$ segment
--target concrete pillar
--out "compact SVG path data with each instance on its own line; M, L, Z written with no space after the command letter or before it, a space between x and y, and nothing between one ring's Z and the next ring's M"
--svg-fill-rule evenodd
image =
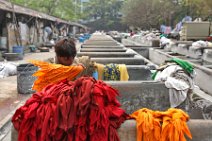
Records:
M76 26L73 26L73 33L74 35L78 33L78 30Z
M40 43L44 42L43 41L44 32L42 28L44 27L44 25L43 21L38 21L38 42Z

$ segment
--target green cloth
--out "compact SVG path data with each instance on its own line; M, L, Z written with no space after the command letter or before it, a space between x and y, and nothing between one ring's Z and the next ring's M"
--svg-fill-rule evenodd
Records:
M152 80L155 80L155 78L157 75L158 71L154 72L151 76Z
M188 62L177 58L173 58L167 62L174 62L184 69L188 74L189 72L189 74L193 72L194 67Z
M161 33L160 38L165 37L167 38L167 35L166 34L162 34Z

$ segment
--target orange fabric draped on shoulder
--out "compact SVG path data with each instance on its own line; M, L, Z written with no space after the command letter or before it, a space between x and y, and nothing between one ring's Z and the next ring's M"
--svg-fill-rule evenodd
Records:
M34 60L30 60L29 62L39 67L39 70L32 75L38 78L35 81L32 89L38 91L38 92L42 90L43 88L49 84L53 84L65 79L67 79L71 81L75 79L84 69L83 66L80 65L76 66L66 66L58 64L51 64L46 62Z

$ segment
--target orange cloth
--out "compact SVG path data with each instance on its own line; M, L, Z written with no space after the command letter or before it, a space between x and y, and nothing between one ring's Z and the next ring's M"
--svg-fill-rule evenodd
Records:
M34 64L34 65L39 67L40 69L32 75L38 78L35 81L32 89L37 91L41 91L43 88L49 84L53 84L65 79L71 80L70 81L75 79L83 70L84 69L83 66L77 65L79 66L66 66L59 64L52 64L45 62L33 60L31 60L30 63Z
M190 132L186 123L189 119L189 117L186 113L179 109L171 108L167 111L165 112L153 111L146 108L144 108L137 111L132 114L131 115L132 118L136 119L137 125L137 141L186 141L184 134L186 134L191 140L192 136Z

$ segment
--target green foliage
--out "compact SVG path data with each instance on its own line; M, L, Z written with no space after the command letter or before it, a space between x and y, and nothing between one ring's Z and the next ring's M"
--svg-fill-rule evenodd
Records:
M123 22L131 26L139 27L144 28L158 28L160 24L164 24L173 26L174 25L178 22L184 17L188 15L192 17L193 18L201 17L202 19L206 19L210 16L212 15L212 0L127 0L124 4L122 8L122 11L124 15L123 18Z
M85 9L85 13L87 13L87 15L85 16L92 17L96 17L107 18L105 17L117 18L122 5L122 1L118 0L90 0L87 4Z
M75 6L73 0L13 0L11 1L17 4L32 8L33 9L46 13L50 15L52 15L63 19L70 20L79 18L79 15L75 14L74 8Z
M120 11L123 4L123 0L90 0L85 6L85 12L84 10L85 16L85 20L94 19L96 20L86 24L90 27L93 31L98 30L103 30L107 31L112 30L125 30L126 28L126 26L122 23L121 22L120 15Z

